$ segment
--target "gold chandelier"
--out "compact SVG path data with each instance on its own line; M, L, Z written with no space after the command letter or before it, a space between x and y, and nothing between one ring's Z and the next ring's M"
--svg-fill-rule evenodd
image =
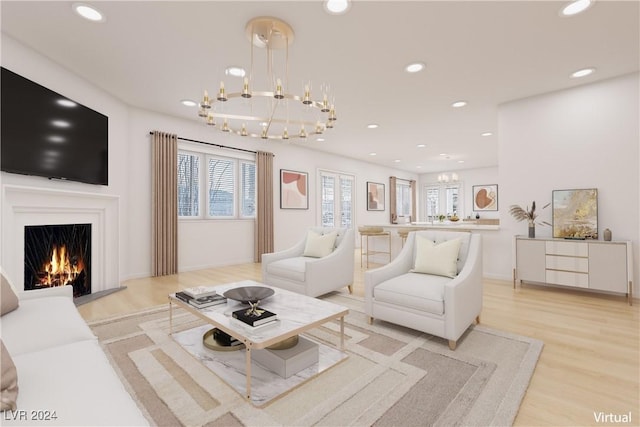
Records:
M211 98L205 89L203 98L199 105L198 115L203 118L206 124L212 126L223 132L263 139L282 140L297 138L306 138L308 134L321 134L326 130L334 127L336 116L333 96L329 92L329 86L323 83L320 87L321 100L313 100L311 81L301 82L302 96L289 92L289 46L293 41L293 29L284 21L270 17L259 17L251 20L247 23L245 31L251 45L251 67L248 77L245 71L239 75L244 78L239 92L227 93L223 80L216 95ZM254 47L263 50L266 63L265 74L254 73Z

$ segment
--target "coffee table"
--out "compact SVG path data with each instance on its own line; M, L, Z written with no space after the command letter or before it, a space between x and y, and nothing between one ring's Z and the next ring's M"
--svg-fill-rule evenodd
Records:
M350 312L347 308L336 304L277 288L271 287L276 293L260 303L260 307L276 313L279 319L269 324L253 328L232 317L232 312L248 306L241 303L228 299L226 304L199 309L179 299L173 294L169 294L170 312L170 334L173 334L173 311L174 305L181 307L219 329L241 341L245 347L245 364L244 373L246 380L244 397L255 404L263 404L269 401L262 396L257 400L252 399L252 351L266 348L309 330L336 319L340 320L339 346L324 350L319 354L334 352L317 372L318 374L349 357L344 351L344 317ZM247 280L214 287L221 294L230 289L247 286L267 286L251 280ZM231 352L219 352L211 351L211 357L229 358ZM237 391L237 384L232 384L224 378L224 372L216 373ZM202 334L192 335L191 341L197 340L198 335L202 340ZM230 363L226 359L223 363L226 369Z

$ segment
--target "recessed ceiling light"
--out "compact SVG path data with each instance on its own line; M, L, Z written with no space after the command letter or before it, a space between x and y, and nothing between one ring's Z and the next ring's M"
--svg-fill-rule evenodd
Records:
M402 161L400 159L396 159L395 158L394 163L398 163Z
M427 146L424 144L419 144L415 147L420 148L424 148Z
M368 154L371 156L375 156L378 154L374 152L372 152Z
M569 76L572 78L578 78L587 76L591 74L595 71L595 68L585 68L574 72Z
M421 169L423 167L419 165L415 167L418 169Z
M180 101L183 105L189 107L193 107L197 106L197 103L195 101L188 99L184 99Z
M441 153L438 155L443 156L447 156L447 154L445 153Z
M326 11L332 14L342 14L347 12L350 7L350 2L347 0L328 0L324 2L324 7Z
M580 13L584 11L589 8L592 4L592 0L577 0L570 3L561 10L561 15L566 16L572 16Z
M75 12L82 17L88 20L95 22L103 22L106 20L103 14L99 10L92 6L86 4L80 3L74 3L72 7Z
M369 125L368 123L367 128L371 129L375 129L379 127L379 125L374 123L370 124Z
M465 101L457 101L452 104L452 107L457 108L459 108L467 105L467 102Z
M320 137L315 140L318 142L324 142L325 140L324 138Z
M464 160L458 160L458 163L461 164L465 162Z
M411 63L405 67L405 71L409 73L416 73L422 71L426 67L424 63L418 62L414 63Z
M484 137L492 136L494 134L491 132L485 132L480 135Z
M243 77L246 75L246 71L241 67L233 66L229 67L225 69L225 74L229 76L239 77Z

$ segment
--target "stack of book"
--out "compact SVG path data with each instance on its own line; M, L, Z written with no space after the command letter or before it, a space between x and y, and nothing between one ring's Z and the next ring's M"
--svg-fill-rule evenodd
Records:
M270 312L270 311L259 308L256 310L260 313L259 315L249 314L249 309L245 308L240 310L234 311L232 314L233 318L235 318L253 327L255 327L267 324L276 321L277 317L276 313Z
M220 345L225 346L235 346L243 344L241 341L222 331L216 328L213 333L213 337L216 342Z
M224 296L217 294L213 287L207 287L201 286L199 287L189 288L175 294L177 298L197 308L204 308L221 304L226 304L227 300Z

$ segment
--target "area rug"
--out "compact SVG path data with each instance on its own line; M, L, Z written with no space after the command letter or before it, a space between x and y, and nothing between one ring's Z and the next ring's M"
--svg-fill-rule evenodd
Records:
M152 424L162 426L373 426L504 426L512 424L535 368L543 343L537 340L494 330L480 325L472 326L459 341L456 351L449 350L446 340L381 321L368 325L361 298L335 292L324 299L350 308L350 313L345 319L345 347L349 357L343 362L313 378L262 408L253 406L179 345L169 334L169 306L158 307L131 315L90 323L91 328L98 337L121 380ZM339 322L331 322L309 332L310 339L338 343ZM175 331L190 329L202 324L202 320L183 310L174 310L173 323Z

